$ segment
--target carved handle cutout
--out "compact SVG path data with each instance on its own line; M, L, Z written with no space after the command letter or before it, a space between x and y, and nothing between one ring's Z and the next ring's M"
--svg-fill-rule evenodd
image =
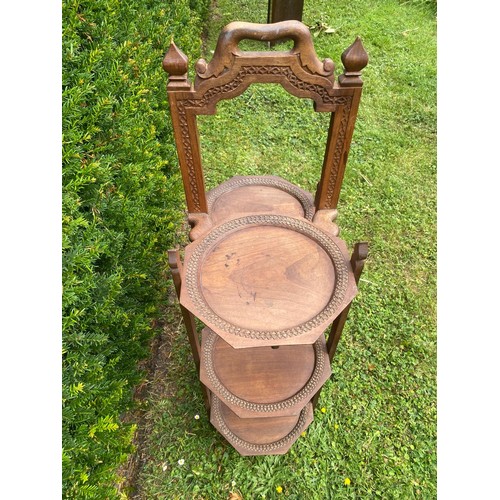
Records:
M239 42L245 39L268 42L275 41L285 38L291 38L294 42L293 52L299 52L308 46L312 47L312 41L310 33L305 25L297 21L284 21L271 24L264 24L241 22L234 22L227 25L222 32L219 40L221 49L233 50L237 46Z
M288 55L299 54L302 65L307 67L314 73L324 76L332 76L334 69L334 62L328 58L321 62L315 52L311 35L306 25L297 20L289 20L271 24L262 24L242 22L232 22L225 27L219 36L213 59L208 65L204 59L197 60L196 70L199 77L204 79L219 75L225 67L229 67L234 54L242 55L246 52L239 50L238 43L245 39L269 42L287 38L294 40L294 45L291 50L284 53ZM280 52L257 52L263 54L268 53L278 57Z

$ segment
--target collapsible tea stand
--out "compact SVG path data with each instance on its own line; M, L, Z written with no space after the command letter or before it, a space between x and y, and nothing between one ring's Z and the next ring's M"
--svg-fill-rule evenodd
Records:
M191 243L185 247L184 264L177 249L169 251L169 261L194 359L203 387L205 402L212 424L241 455L284 454L311 422L320 389L331 373L330 365L348 313L367 254L367 243L357 243L351 257L336 225L337 205L361 93L360 71L367 65L368 58L359 38L341 55L345 70L336 81L331 59L320 61L315 53L309 29L298 20L265 25L235 22L222 29L212 61L198 60L194 85L187 80L188 60L172 41L162 65L170 76L167 88L178 154L187 202ZM218 101L239 96L251 83L279 83L295 97L313 99L315 111L331 113L324 163L315 198L304 190L277 176L235 176L206 193L201 160L196 115L215 113ZM293 48L285 52L244 52L237 45L244 39L273 42L284 38L293 39ZM205 323L200 339L195 318ZM326 342L324 331L332 325Z

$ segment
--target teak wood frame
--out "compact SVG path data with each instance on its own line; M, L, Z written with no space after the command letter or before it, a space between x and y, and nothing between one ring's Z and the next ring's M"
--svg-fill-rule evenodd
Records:
M208 213L208 208L196 116L216 114L216 105L220 100L232 98L242 94L251 83L278 83L293 96L313 99L315 112L330 112L331 116L322 171L315 198L316 210L336 208L338 201L358 109L362 88L361 71L369 61L359 37L344 52L341 58L345 69L336 81L334 74L335 65L331 59L320 61L315 52L310 32L305 25L298 21L284 21L266 25L238 22L231 23L222 30L212 60L208 63L203 59L197 60L194 86L187 79L188 59L172 41L163 61L163 67L169 75L167 89L176 144L189 213ZM293 39L294 45L289 51L247 52L239 49L238 44L243 39L259 40L267 43L285 38Z

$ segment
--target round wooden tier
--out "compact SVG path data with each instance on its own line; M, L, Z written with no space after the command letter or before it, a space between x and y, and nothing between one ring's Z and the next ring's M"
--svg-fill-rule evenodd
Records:
M260 418L240 418L216 397L212 395L211 414L211 422L222 435L240 454L245 456L264 455L276 455L286 453L304 430L308 427L313 420L313 411L312 404L308 403L298 415L278 417Z
M186 247L183 283L180 300L183 305L233 347L237 348L294 344L313 344L325 329L354 297L357 291L345 243L320 229L310 221L281 215L261 215L250 215L223 223Z
M208 211L213 225L217 225L227 220L233 219L245 214L254 213L269 213L301 217L312 220L315 210L314 203L312 195L289 182L277 176L235 176L208 192L207 197Z
M255 417L288 416L298 414L330 376L331 370L324 336L320 336L318 340L313 344L235 349L208 328L202 330L202 350L200 370L200 379L220 400L241 418Z

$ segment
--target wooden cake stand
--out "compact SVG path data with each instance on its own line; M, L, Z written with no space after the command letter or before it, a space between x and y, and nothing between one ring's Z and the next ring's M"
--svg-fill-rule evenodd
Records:
M200 376L205 404L212 424L241 455L284 454L312 421L320 389L331 373L330 364L338 344L367 254L366 243L356 243L350 255L335 223L337 206L362 90L361 70L367 65L368 57L359 38L340 56L345 70L336 78L333 60L317 58L310 30L298 20L269 24L231 23L222 30L211 62L200 59L196 62L194 84L188 80L188 59L172 41L162 65L169 75L167 93L191 229L182 264L179 250L169 250L169 262L196 368ZM295 97L312 100L314 112L330 113L323 165L315 196L277 176L236 176L207 192L202 164L197 116L216 114L218 101L239 96L253 83L278 84ZM246 39L265 42L265 51L248 52L240 48L240 42ZM292 40L293 48L281 52L268 50L268 45L283 39ZM198 320L205 324L200 344ZM331 324L328 340L323 334Z

